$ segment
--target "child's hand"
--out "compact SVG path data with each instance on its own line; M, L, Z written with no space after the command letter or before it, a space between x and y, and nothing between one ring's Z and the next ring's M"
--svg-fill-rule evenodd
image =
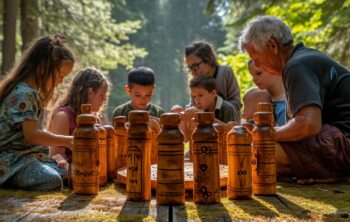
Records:
M64 146L69 148L72 149L73 147L73 136L65 136L65 145Z
M197 108L193 106L190 107L186 108L185 113L185 117L186 115L187 119L192 119L194 117L195 113L203 111L201 110L200 110Z
M154 131L159 132L160 130L160 125L156 119L152 118L150 118L149 121L149 126L152 131Z
M57 154L51 157L56 161L56 162L59 168L66 169L68 169L69 164L65 158L60 154Z
M183 108L179 105L174 105L171 109L170 111L173 112L178 113L183 112Z
M152 116L149 117L149 118L151 122L151 119L155 121L160 125L160 118Z

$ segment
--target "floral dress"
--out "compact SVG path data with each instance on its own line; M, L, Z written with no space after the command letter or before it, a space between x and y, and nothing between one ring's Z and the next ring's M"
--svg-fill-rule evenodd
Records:
M3 101L0 108L0 185L7 187L24 189L29 190L36 190L47 191L61 188L62 184L62 179L60 175L66 174L65 169L59 169L55 161L48 156L48 148L46 147L27 143L24 138L22 127L22 123L26 120L37 120L39 129L43 129L43 112L40 99L36 90L28 86L25 82L18 83L7 97Z

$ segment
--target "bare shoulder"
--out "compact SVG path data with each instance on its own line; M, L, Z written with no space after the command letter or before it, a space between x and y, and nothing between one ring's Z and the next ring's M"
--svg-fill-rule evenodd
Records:
M69 120L68 116L65 112L61 111L57 111L52 117L52 119L50 125L50 131L53 133L64 135L69 135Z
M59 111L55 113L52 117L52 122L63 122L61 121L68 122L69 120L68 115L63 111Z

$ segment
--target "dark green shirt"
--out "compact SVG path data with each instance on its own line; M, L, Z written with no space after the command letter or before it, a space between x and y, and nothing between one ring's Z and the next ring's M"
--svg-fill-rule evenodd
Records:
M118 116L126 116L128 119L128 113L134 109L131 104L131 101L129 101L121 105L114 109L113 115L113 119L114 118ZM151 103L150 102L145 110L149 112L151 116L155 117L160 118L160 115L164 113L165 111L161 108Z
M350 135L350 73L348 69L332 60L330 57L316 50L304 46L303 43L298 43L294 48L291 59L287 63L285 68L283 71L283 81L288 102L293 115L305 106L312 105L316 105L320 107L322 116L322 123L333 125L349 135Z

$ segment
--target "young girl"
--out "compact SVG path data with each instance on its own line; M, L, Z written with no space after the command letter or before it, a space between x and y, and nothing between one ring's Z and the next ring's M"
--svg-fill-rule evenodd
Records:
M230 102L234 107L234 121L240 122L241 115L240 110L242 106L240 98L240 90L236 79L231 68L227 66L219 65L216 58L215 51L212 45L205 41L196 41L185 47L185 61L187 66L186 71L191 72L192 76L203 75L214 77L216 81L217 91L218 95L223 98L223 100ZM172 109L172 111L182 112L182 108L176 104ZM193 106L193 100L191 103Z
M87 103L92 105L92 112L97 113L99 112L101 107L106 101L108 90L109 82L106 77L97 70L91 68L87 68L80 71L74 78L69 90L67 92L62 98L62 100L58 101L54 107L50 125L50 131L54 133L66 135L72 135L73 131L77 126L76 121L76 117L80 112L80 106ZM58 163L64 165L68 162L71 162L71 150L66 146L50 146L50 156L57 160ZM65 158L60 160L61 155Z
M62 184L61 174L65 173L63 169L59 169L53 159L49 158L47 146L55 145L71 147L73 137L52 134L43 130L43 109L49 102L53 94L54 90L71 71L73 67L75 59L73 53L66 45L63 37L57 35L54 37L44 37L38 40L26 50L18 63L6 76L0 87L0 186L32 190L48 191L61 188Z

